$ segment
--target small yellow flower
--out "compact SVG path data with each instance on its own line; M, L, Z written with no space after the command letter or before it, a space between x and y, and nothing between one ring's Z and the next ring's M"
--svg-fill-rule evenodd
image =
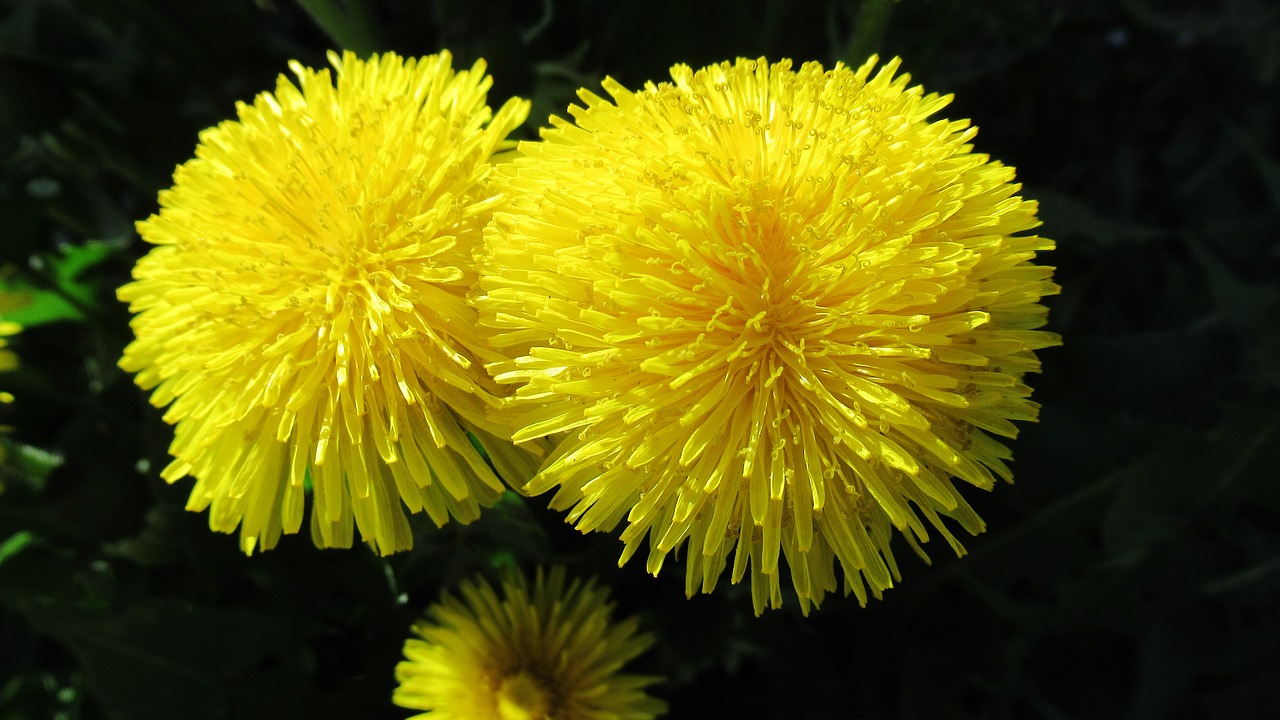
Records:
M281 76L275 90L237 107L239 118L202 132L195 158L176 169L174 187L160 194L160 212L137 226L143 239L158 246L136 264L133 281L117 292L132 307L135 338L120 361L176 426L166 481L195 476L188 510L210 509L210 527L229 533L239 526L244 552L275 546L282 532L295 533L303 520L305 487L313 485L312 536L319 546L349 546L354 526L379 553L409 548L413 538L400 503L442 525L450 516L466 523L501 495L503 487L467 434L475 433L503 477L515 481L532 473L531 458L504 441L486 414L502 392L481 368L495 357L479 338L465 297L475 278L473 250L500 197L488 187L492 156L527 115L528 102L512 99L493 114L485 102L490 81L483 62L455 73L448 52L419 59L329 54L337 77L291 63L298 85Z
M496 183L515 200L487 229L476 304L493 343L512 358L489 366L500 382L519 385L509 411L517 442L552 435L561 443L526 489L533 494L559 488L551 502L583 531L612 529L625 518L623 563L648 539L648 569L656 575L668 554L686 544L687 593L711 591L731 560L733 583L750 574L756 612L781 605L780 570L787 565L803 610L837 587L834 563L862 603L900 579L890 543L895 527L918 555L932 528L962 553L944 517L975 534L984 525L953 485L953 477L985 490L1009 474L1009 450L993 436L1015 437L1013 420L1034 421L1038 410L1022 377L1040 368L1034 350L1055 344L1040 297L1057 292L1051 269L1031 261L1054 243L1034 235L1036 203L1019 197L1013 169L972 151L969 121L927 120L951 100L910 86L896 58L873 74L874 57L858 69L754 60L671 70L672 81L631 92L610 79L604 83L612 102L583 89L570 121L554 117L541 142L521 144L523 157L497 171Z
M30 297L25 293L10 290L3 286L12 267L0 268L0 302L0 372L10 371L19 367L19 360L17 355L14 351L7 349L8 343L4 338L18 334L23 329L21 325L10 320L5 320L5 315L22 309L30 304ZM13 397L7 393L0 393L0 401L12 403Z
M11 350L7 349L8 345L4 338L16 334L23 329L19 324L0 319L0 372L10 371L20 366L17 354ZM0 391L0 404L8 404L14 402L14 396L6 391ZM8 457L7 449L0 443L0 464L4 463ZM4 309L7 300L6 293L0 292L0 309ZM0 433L8 433L12 431L11 426L3 425L0 429ZM3 494L5 487L2 479L0 479L0 494Z
M8 342L3 338L15 335L22 330L22 326L16 323L0 319L0 372L11 371L19 366L18 355L13 351L8 349ZM12 396L6 393L0 393L0 397L6 398L2 402L12 402Z
M658 678L621 673L622 667L653 644L653 636L637 632L639 623L636 617L614 623L607 590L576 580L565 586L565 568L556 566L548 572L538 569L532 588L518 571L509 571L498 590L483 579L462 584L460 598L448 595L427 611L427 618L415 624L404 649L406 659L396 667L397 688L392 699L400 707L428 711L419 717L440 720L647 720L665 712L666 704L644 692Z

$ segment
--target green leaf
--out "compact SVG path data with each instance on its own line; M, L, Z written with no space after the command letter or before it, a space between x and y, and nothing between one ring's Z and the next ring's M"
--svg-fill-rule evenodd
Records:
M232 717L252 706L248 696L261 689L251 678L262 667L295 667L302 661L288 622L268 614L244 609L201 607L175 598L148 598L130 606L93 611L72 603L43 603L27 606L25 613L36 627L66 643L80 659L89 685L110 716L162 720L177 717ZM292 689L282 686L274 690L287 693Z
M62 248L62 257L51 259L52 270L59 288L71 295L86 302L92 301L91 287L80 282L80 276L87 270L115 254L120 248L118 243L91 240L81 245L69 245Z
M1264 451L1277 443L1280 417L1258 413L1243 413L1211 437L1188 433L1159 447L1127 470L1102 525L1103 551L1112 563L1123 566L1137 563L1144 559L1154 546L1176 533L1241 478L1250 474L1256 459L1267 456Z
M1128 716L1129 720L1156 720L1169 717L1180 701L1188 683L1195 673L1196 655L1187 636L1162 624L1149 625L1141 643L1141 649L1138 667L1138 676Z
M1030 194L1037 199L1040 205L1040 214L1046 224L1044 231L1047 236L1063 241L1071 240L1070 251L1096 256L1121 245L1141 245L1157 241L1166 236L1166 232L1157 227L1116 220L1105 215L1079 199L1048 189L1035 188Z
M176 537L176 514L182 513L178 509L163 505L158 505L149 509L146 514L144 527L138 535L106 546L104 550L107 555L126 559L145 567L155 567L174 564L182 559L182 553Z
M55 291L41 289L24 280L14 280L6 290L10 292L20 293L26 297L27 301L21 309L7 314L6 318L27 327L31 327L66 320L81 320L85 315L65 298Z
M33 541L34 537L30 532L25 531L21 531L11 536L2 543L0 543L0 565L4 564L7 560L19 553Z
M856 68L860 66L873 54L880 50L896 0L863 0L856 19L852 36L843 54L842 58L847 65Z
M1204 594L1212 596L1236 592L1256 585L1275 586L1277 580L1280 576L1280 554L1253 565L1245 569L1217 579L1204 586Z
M5 442L8 447L12 464L17 468L24 480L38 490L43 488L47 479L51 473L63 464L64 458L59 453L51 452L35 446L18 442Z
M370 14L363 0L296 0L297 4L310 15L313 20L341 49L351 51L363 57L382 49Z
M1191 248L1207 278L1212 293L1222 312L1237 330L1259 376L1275 387L1280 387L1280 285L1274 283L1251 283L1238 276L1197 241L1191 241Z
M89 270L99 265L120 251L121 243L102 241L89 241L81 245L71 245L63 247L60 255L43 256L37 263L34 277L20 275L7 282L5 290L27 296L28 303L6 315L6 319L28 327L65 320L83 320L98 302L99 280L84 277Z

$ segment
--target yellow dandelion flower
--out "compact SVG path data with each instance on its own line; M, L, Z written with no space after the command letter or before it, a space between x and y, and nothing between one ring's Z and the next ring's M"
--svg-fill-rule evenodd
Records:
M896 58L873 74L874 57L858 69L742 59L697 70L678 64L669 82L631 92L610 79L603 83L612 101L583 90L570 122L556 117L540 143L522 144L523 158L498 172L498 186L518 199L487 228L476 305L493 343L513 357L490 367L500 382L520 385L510 411L517 441L561 433L561 443L526 489L533 494L559 488L551 502L583 531L610 530L625 517L623 563L649 538L648 570L657 574L668 554L687 542L687 592L711 592L732 556L732 582L750 574L756 611L781 605L779 574L785 563L804 611L836 587L834 562L861 603L901 579L890 544L895 527L918 554L932 527L959 553L963 551L943 517L974 534L984 525L952 484L952 477L984 489L1009 476L1007 448L993 436L1015 437L1013 421L1037 419L1023 375L1040 367L1033 351L1059 342L1038 329L1047 319L1040 297L1056 292L1051 269L1031 262L1053 242L1024 233L1037 226L1035 202L1020 199L1013 169L972 151L969 121L927 120L951 100L910 86Z
M164 479L196 478L188 510L210 509L210 527L227 533L239 526L242 549L268 548L301 526L306 485L315 489L310 528L317 546L350 546L354 525L377 552L388 553L410 547L412 538L401 503L412 512L425 510L438 525L453 517L466 523L500 496L503 487L467 434L478 436L501 474L511 480L533 470L529 457L495 437L501 430L485 417L500 391L481 367L495 355L481 341L465 298L475 278L473 251L499 198L488 186L492 155L527 115L528 102L512 98L494 114L485 103L490 82L483 61L456 73L446 52L424 58L329 56L337 76L291 63L298 85L281 75L275 91L237 105L238 118L202 132L195 158L176 169L174 187L160 194L160 212L137 226L143 239L158 246L136 264L133 281L117 293L132 306L135 337L120 362L177 426Z
M607 589L576 580L566 585L564 567L553 567L548 573L539 568L531 589L523 575L513 569L506 574L498 591L483 578L462 584L460 598L448 595L427 611L427 618L416 623L403 651L407 659L396 667L397 686L392 701L401 707L429 711L421 716L439 720L648 720L666 712L666 703L645 693L645 689L659 678L622 673L622 667L654 644L652 635L638 632L639 620L635 617L614 623Z

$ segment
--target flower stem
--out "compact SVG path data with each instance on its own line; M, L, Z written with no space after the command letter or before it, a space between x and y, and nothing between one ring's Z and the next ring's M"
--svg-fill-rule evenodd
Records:
M845 63L852 67L858 67L872 54L878 51L885 35L893 8L898 0L864 0L858 12L852 36L843 55Z
M363 58L381 49L368 10L360 0L345 2L341 0L296 0L297 3L328 36L344 50L350 50Z

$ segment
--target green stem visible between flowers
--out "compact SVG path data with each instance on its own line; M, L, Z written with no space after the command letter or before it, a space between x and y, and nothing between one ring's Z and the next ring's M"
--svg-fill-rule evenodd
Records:
M864 0L858 12L852 36L843 54L844 62L851 67L858 67L872 54L878 51L885 35L893 8L898 0Z
M352 51L363 58L381 49L367 9L360 0L296 0L297 4L302 8L341 49Z

